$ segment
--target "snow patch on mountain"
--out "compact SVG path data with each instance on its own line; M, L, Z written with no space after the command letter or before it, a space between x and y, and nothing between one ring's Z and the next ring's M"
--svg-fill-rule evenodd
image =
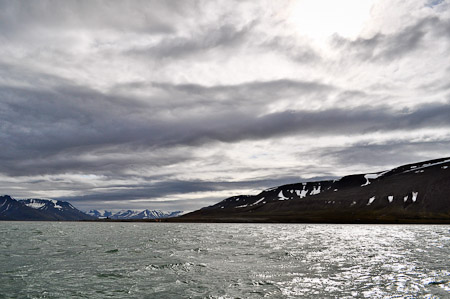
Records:
M320 193L321 191L321 187L320 184L318 187L317 185L317 189L315 185L313 189L310 193L310 195L315 195Z
M252 206L256 205L263 201L265 198L266 197L263 197L261 198L252 204L250 205Z
M54 208L59 210L63 210L62 202L52 199L28 199L24 200L21 200L22 203L31 208L36 209L42 210L50 208ZM73 206L66 202L66 206L70 209L74 209Z
M412 192L412 201L415 202L416 202L418 196L418 192Z
M244 208L248 206L249 205L243 205L239 206L234 207L236 208Z
M59 205L57 200L50 199L52 200L48 200L51 201L53 203L54 207L55 208L56 208L61 210L62 208L63 207Z
M364 177L366 180L365 184L361 185L362 186L366 186L370 184L371 183L370 180L374 180L382 176L388 172L389 171L385 171L383 172L373 173L365 174Z
M421 169L426 168L437 165L440 165L445 163L450 162L450 159L447 159L439 162L429 163L425 163L419 166L415 167L411 169L404 172L410 172L414 170L416 171ZM445 167L444 165L442 168ZM421 172L423 172L422 170Z
M287 200L288 198L284 196L283 191L281 190L278 195L278 200Z
M44 207L45 205L45 203L29 202L31 203L26 203L25 205L34 209L40 209Z

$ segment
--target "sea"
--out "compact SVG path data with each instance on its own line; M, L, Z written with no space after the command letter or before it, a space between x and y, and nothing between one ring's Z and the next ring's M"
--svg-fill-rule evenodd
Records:
M13 222L0 222L0 298L450 298L450 225L352 225L316 224L213 224L179 223Z

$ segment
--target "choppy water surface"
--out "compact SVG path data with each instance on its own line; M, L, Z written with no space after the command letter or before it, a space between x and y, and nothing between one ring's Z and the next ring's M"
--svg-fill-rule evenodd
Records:
M450 298L450 226L401 225L351 225L265 224L178 224L156 223L88 223L22 222L0 222L0 297L5 298L193 298L291 298L295 297L314 298Z

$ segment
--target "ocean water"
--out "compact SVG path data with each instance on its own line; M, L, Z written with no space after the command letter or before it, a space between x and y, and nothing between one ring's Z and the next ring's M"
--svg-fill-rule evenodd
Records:
M296 224L201 224L145 223L9 222L0 222L0 298L450 298L450 225L354 225Z

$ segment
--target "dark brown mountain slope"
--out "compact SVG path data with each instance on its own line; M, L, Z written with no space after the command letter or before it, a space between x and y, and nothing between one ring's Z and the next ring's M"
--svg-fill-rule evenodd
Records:
M176 221L227 222L313 222L336 223L450 223L450 158L440 159L405 165L384 172L346 176L337 181L324 181L301 183L286 185L266 190L255 196L246 195L230 197L216 204L174 219Z

